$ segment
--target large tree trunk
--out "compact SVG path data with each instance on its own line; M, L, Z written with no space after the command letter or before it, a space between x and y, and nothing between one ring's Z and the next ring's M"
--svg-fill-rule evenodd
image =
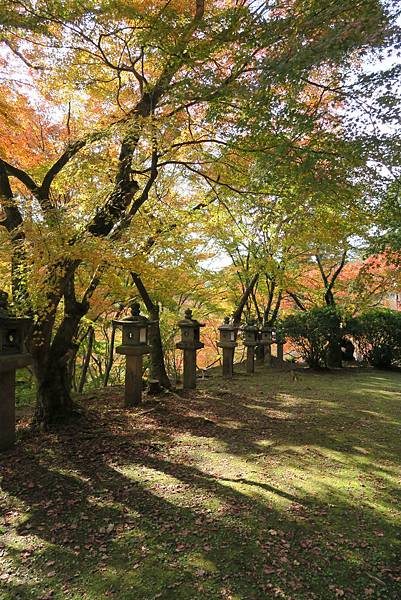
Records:
M159 381L161 386L167 389L171 389L171 382L167 374L165 366L164 356L159 320L154 319L157 321L150 326L150 338L151 350L150 359L151 357L150 366L150 377ZM152 320L157 315L151 316Z
M45 428L58 421L68 419L73 413L73 402L71 396L71 371L69 363L75 356L77 346L74 341L77 334L79 325L82 318L88 311L89 305L86 301L81 303L76 301L74 286L74 274L72 274L66 284L64 295L64 316L51 342L52 320L43 319L36 324L36 335L44 343L36 345L33 351L34 367L38 383L37 400L35 420Z
M71 416L73 409L73 402L70 393L70 375L67 361L63 364L56 360L50 359L47 363L45 368L39 369L35 369L38 385L35 421L46 429L51 425L67 419Z
M325 289L324 298L326 306L336 309L336 302L333 290L337 279L344 268L346 263L347 254L347 250L344 250L339 265L331 275L331 268L330 272L327 276L324 270L321 258L317 253L316 257L317 263L321 274ZM341 331L338 329L338 335L332 338L329 342L327 349L326 362L328 367L337 368L342 368L342 353L340 343L341 335Z
M159 313L159 306L152 301L139 275L135 273L131 273L132 278L148 311L151 320L154 321L150 327L150 343L151 347L150 360L150 377L153 379L157 379L162 387L169 389L172 387L171 382L166 372L161 334L160 330Z
M76 351L73 342L72 327L65 329L65 317L52 343L44 344L33 351L34 367L37 383L37 389L35 421L45 429L57 422L68 419L71 415L73 410L73 403L71 395L71 371L69 363Z
M113 364L114 353L115 339L116 331L116 327L114 323L112 323L112 330L110 342L109 353L106 366L104 379L103 386L107 387L110 376L111 371Z

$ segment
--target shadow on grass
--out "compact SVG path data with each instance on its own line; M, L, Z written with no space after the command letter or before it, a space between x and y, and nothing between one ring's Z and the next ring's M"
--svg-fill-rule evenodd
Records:
M297 391L298 403L281 396L253 398L216 389L205 389L185 400L170 399L144 418L144 423L135 421L135 413L120 411L89 414L88 418L51 436L26 441L24 446L6 456L1 467L3 493L7 495L6 516L11 522L16 512L24 513L26 521L4 531L3 540L9 575L0 580L1 599L56 598L183 599L257 599L273 597L300 599L337 597L399 599L401 592L399 565L399 530L391 516L399 490L393 483L397 460L396 425L385 421L390 413L382 407L376 416L360 416L361 404L353 398L319 402L306 390ZM354 471L368 479L388 475L388 481L377 491L378 497L356 498L351 475ZM391 419L399 423L399 414L391 408ZM361 420L366 418L373 427L361 427Z

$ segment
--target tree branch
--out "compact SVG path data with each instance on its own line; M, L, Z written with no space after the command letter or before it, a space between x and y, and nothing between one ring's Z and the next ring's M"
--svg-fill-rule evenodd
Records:
M36 193L39 187L29 174L23 170L19 168L13 166L3 159L1 159L6 168L7 174L17 179L27 187L32 193Z
M7 172L7 163L0 158L0 199L4 214L5 214L5 218L2 222L10 234L19 229L23 222L22 216L15 202L9 179Z
M149 314L151 314L153 319L155 314L158 314L159 310L158 306L154 304L147 291L140 277L137 273L131 272L131 276L135 285L137 288Z
M295 292L292 292L288 290L286 290L286 293L293 299L295 303L302 311L306 311L307 310L305 306L301 301Z
M11 51L16 56L21 60L23 61L26 66L34 70L45 70L45 67L31 63L24 55L15 48L9 40L3 37L4 38L0 38L0 42L3 42Z
M270 324L274 324L277 319L278 314L281 304L283 294L283 290L281 288L278 293L278 294L275 306L270 320L269 321Z
M321 275L326 289L328 289L329 283L328 279L324 271L320 256L316 254L315 256Z
M345 265L347 254L347 250L345 250L342 255L342 258L339 266L333 275L328 289L331 291L334 286L335 282Z
M244 292L236 310L234 312L232 316L234 326L235 325L239 325L240 321L241 321L242 313L250 295L259 277L259 273L256 273L249 284Z
M78 140L70 145L66 150L47 172L40 187L38 191L38 196L44 201L48 200L51 185L54 179L60 172L63 168L78 152L81 149L87 144L86 140Z

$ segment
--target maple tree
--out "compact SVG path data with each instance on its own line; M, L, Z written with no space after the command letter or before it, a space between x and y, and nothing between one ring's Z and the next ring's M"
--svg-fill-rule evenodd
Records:
M388 44L393 30L392 14L376 0L321 3L317 0L293 0L285 4L227 0L214 3L198 0L192 2L123 0L107 3L96 0L80 2L13 0L0 5L3 50L0 59L5 67L7 96L0 106L1 128L6 131L1 143L0 182L3 229L7 234L12 265L12 289L15 305L35 318L30 343L38 385L37 420L45 426L72 413L69 364L76 350L76 335L82 319L88 312L96 291L110 265L141 274L149 251L175 232L174 242L179 244L179 223L196 222L198 213L228 191L241 198L248 194L250 206L260 196L260 184L247 174L256 152L268 178L272 167L300 178L317 205L327 189L322 179L327 159L339 143L338 114L329 110L331 102L338 105L331 90L348 73L355 73L356 57L371 48ZM160 192L164 183L172 193L181 188L182 207L172 203ZM166 211L159 209L165 200L168 206ZM269 181L270 193L277 181Z

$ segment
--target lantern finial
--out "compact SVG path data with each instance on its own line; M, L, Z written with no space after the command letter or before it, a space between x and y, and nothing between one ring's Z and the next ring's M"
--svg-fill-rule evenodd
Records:
M186 308L185 314L185 318L191 320L192 320L192 310L188 308L187 310Z
M224 324L228 325L230 322L230 318L231 317L227 316L225 317L224 318Z
M130 307L132 316L139 316L140 314L140 306L139 302L135 302L137 301L130 303Z

